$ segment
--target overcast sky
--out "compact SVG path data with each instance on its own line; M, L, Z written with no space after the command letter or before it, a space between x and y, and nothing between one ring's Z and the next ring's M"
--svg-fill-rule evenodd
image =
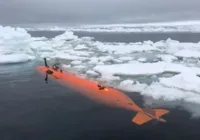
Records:
M132 22L143 22L160 21L177 20L200 19L200 10L199 6L200 4L200 0L0 0L0 24L8 24L43 23L109 23Z

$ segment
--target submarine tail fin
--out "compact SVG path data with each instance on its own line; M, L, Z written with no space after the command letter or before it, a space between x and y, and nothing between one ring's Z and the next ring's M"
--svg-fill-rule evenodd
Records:
M145 123L154 119L155 119L161 122L165 122L167 121L161 118L160 117L168 113L169 113L169 111L164 109L143 109L144 112L138 112L134 118L133 117L132 122L137 123L135 124L141 125Z
M141 125L151 120L152 120L152 118L143 113L140 112L136 114L136 115L132 120L132 122L137 123L135 124Z

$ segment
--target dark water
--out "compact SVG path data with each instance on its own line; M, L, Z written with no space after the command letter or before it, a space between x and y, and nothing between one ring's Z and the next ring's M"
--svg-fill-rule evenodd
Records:
M52 31L54 32L48 31L31 31L27 32L30 33L32 37L41 37L52 38L56 37L56 36L64 33L64 31Z
M190 32L182 33L108 33L84 32L74 32L74 34L79 36L80 37L88 36L90 37L94 37L94 39L103 42L127 42L125 43L134 42L141 42L150 40L154 42L156 42L162 40L166 40L169 38L173 39L171 40L176 40L182 42L194 42L196 43L200 41L200 33L188 33ZM28 33L31 33L33 37L43 37L52 38L60 34L65 33L62 31L57 31L53 32L45 31L31 31Z
M35 71L34 68L38 63L11 65L0 65L0 140L122 140L126 139L151 140L173 140L186 139L199 140L200 120L198 119L190 119L190 113L175 108L170 110L170 114L163 117L169 123L159 123L152 121L144 125L139 126L131 122L132 119L136 113L120 109L110 108L92 101L51 80L50 79L49 84L45 84L44 78ZM138 93L127 93L138 105L143 106L143 97Z
M125 43L134 42L141 42L151 40L152 42L156 42L162 40L166 40L169 38L174 39L172 40L177 40L181 42L199 42L200 40L200 33L98 33L92 32L94 33L88 32L90 33L82 32L77 32L76 34L81 37L86 35L87 33L87 36L95 37L96 40L104 42L110 42L112 39L112 42L127 42Z

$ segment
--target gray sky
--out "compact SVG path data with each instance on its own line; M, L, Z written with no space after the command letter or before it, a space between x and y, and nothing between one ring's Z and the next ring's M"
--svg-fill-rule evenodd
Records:
M200 11L199 4L200 6L200 0L0 0L0 24L10 24L43 23L109 23L132 22L142 22L161 21L178 20L199 19Z

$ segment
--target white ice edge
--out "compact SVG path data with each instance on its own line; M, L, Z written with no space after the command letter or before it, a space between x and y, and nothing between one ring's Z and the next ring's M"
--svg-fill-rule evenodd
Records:
M82 25L78 27L60 27L56 26L43 28L26 28L26 30L31 31L75 31L94 32L200 32L200 21L196 20L198 21L193 20L195 21L181 21L165 22L145 23L119 24L111 24L93 25Z

